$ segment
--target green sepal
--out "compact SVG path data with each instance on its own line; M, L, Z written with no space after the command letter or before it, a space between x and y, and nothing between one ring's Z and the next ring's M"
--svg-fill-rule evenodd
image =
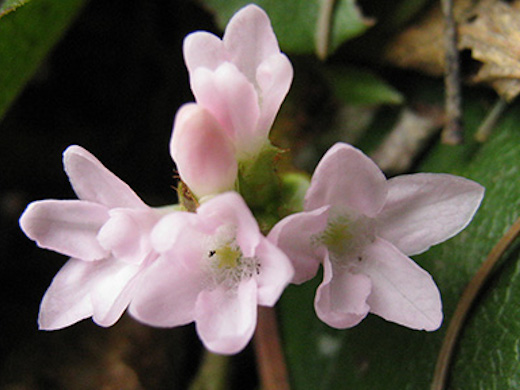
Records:
M280 219L291 214L302 211L304 207L304 198L310 184L310 179L308 174L296 172L290 172L282 175L281 178L282 183L281 194L281 202L279 210Z
M243 160L239 162L239 169L237 183L237 190L242 196L255 216L262 231L266 233L279 219L278 212L278 208L281 198L281 190L282 186L280 178L277 173L277 163L283 151L267 142L255 158L248 160Z

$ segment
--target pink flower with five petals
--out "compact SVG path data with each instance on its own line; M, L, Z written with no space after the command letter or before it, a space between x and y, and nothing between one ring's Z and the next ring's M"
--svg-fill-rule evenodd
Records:
M293 276L294 270L286 255L262 235L255 219L240 195L233 191L215 196L203 203L195 212L175 212L163 217L152 231L152 245L161 256L145 271L139 282L139 295L135 296L130 306L130 313L140 321L153 326L172 327L195 322L197 331L203 343L210 351L223 354L233 354L243 349L250 340L256 327L257 305L273 306Z
M79 200L44 200L31 203L20 217L20 225L25 234L43 248L49 249L71 257L54 278L41 303L38 322L40 329L53 330L68 326L90 316L100 326L111 326L118 320L128 305L134 293L135 282L141 273L158 255L152 249L148 234L163 214L149 207L122 181L101 164L92 154L78 146L70 146L64 153L63 160L66 173Z
M359 150L347 144L338 143L328 151L317 166L306 194L304 211L287 217L276 225L267 237L288 255L295 268L294 283L301 283L314 277L321 262L323 269L323 280L317 291L314 304L317 315L323 321L334 328L347 328L357 325L369 312L379 315L385 319L415 329L436 330L442 322L442 306L439 292L431 276L408 257L425 251L431 246L451 238L467 226L479 206L484 194L484 187L470 180L452 175L424 173L404 175L387 180L377 165Z

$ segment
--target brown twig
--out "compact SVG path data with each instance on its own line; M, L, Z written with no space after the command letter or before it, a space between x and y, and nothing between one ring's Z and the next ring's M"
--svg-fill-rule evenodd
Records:
M482 265L464 291L458 303L448 328L439 353L434 373L431 390L443 390L446 384L449 368L453 354L454 348L463 325L471 307L482 287L489 277L496 263L520 234L520 218L518 218L505 234L493 248Z
M453 0L441 0L441 3L444 16L445 26L444 32L445 54L445 81L446 95L445 99L446 115L446 124L441 136L442 142L451 145L460 144L463 140L462 117L462 105L460 75L460 71L459 54L457 46L457 30L453 12Z
M485 142L488 138L500 117L505 110L508 106L508 102L504 99L500 97L488 114L482 123L477 130L475 134L475 139L479 142Z
M273 308L258 306L258 322L254 340L256 357L262 390L290 390L289 380L285 360L280 341L275 309Z

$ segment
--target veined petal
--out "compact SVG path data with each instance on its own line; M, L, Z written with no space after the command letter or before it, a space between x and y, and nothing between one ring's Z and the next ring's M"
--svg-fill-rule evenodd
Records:
M286 255L278 248L263 237L256 251L256 257L260 260L258 274L256 278L258 286L258 305L273 306L278 300L286 286L290 283L294 274L294 269Z
M252 338L256 326L257 316L257 299L256 282L254 277L240 283L236 289L230 290L220 286L213 290L205 290L200 293L196 305L195 319L197 332L207 349L215 353L224 354L233 354L242 350Z
M222 127L234 141L237 151L247 153L260 147L265 140L256 138L256 130L260 116L260 110L258 100L258 96L253 84L231 63L223 63L214 72L204 68L197 68L191 77L191 83L192 89L198 103L209 111L215 117Z
M220 226L224 224L236 227L236 241L240 248L244 257L254 257L256 248L260 242L262 237L257 222L245 202L239 194L235 192L228 192L219 195L205 202L197 209L197 213L204 222L205 228L215 230Z
M138 320L151 326L170 327L182 325L192 322L194 318L196 300L204 285L205 276L196 253L192 257L184 251L172 251L163 255L147 268L140 278L135 294L129 308L130 314Z
M93 287L90 295L93 309L93 321L99 325L105 327L112 326L121 316L128 306L132 298L135 291L135 282L142 268L141 266L120 261L114 258L104 260L103 269L99 269L99 274Z
M477 183L464 178L446 174L421 173L421 174L404 175L393 178L388 181L388 196L386 204L377 219L377 230L379 236L389 241L407 255L417 254L425 251L431 246L444 241L454 236L468 225L479 206L484 194L484 188Z
M255 5L248 5L237 12L229 22L226 28L223 39L224 44L230 55L231 60L250 81L254 84L256 75L256 68L267 58L274 54L279 53L279 46L268 16L262 9Z
M364 252L362 261L358 264L360 271L369 276L372 283L372 291L367 301L371 312L380 316L389 321L395 322L413 329L423 329L432 332L440 327L442 320L442 305L439 291L432 278L428 273L390 243L378 237L372 245L367 246Z
M269 132L280 107L288 92L293 78L293 69L289 60L284 54L278 53L269 57L260 64L256 72L256 79L260 90L261 114L257 128L258 136L267 138Z
M312 278L316 275L319 266L326 253L326 249L314 238L326 229L329 207L325 206L316 210L298 213L289 216L283 219L275 225L268 235L268 239L283 251L289 258L294 268L295 274L292 282L298 284L302 283Z
M109 252L100 245L97 239L98 231L108 219L108 211L106 207L92 202L76 200L44 200L31 203L20 217L20 227L28 237L35 241L42 248L53 250L60 253L85 260L98 260L107 256Z
M317 290L314 304L317 315L323 322L334 328L343 329L355 326L365 318L369 311L369 307L367 303L367 298L371 291L371 281L366 275L352 273L349 269L336 266L335 267L328 258L323 261L324 276L323 280Z
M90 296L93 286L98 282L99 278L104 276L102 272L105 264L105 260L94 262L87 262L77 259L72 258L67 262L55 276L50 286L44 296L41 303L38 321L40 330L54 330L63 328L89 317L93 314L93 308Z
M235 149L232 141L209 112L197 104L191 103L181 107L176 116L170 147L170 151L182 179L196 196L201 197L233 189L238 170L238 164L235 157Z
M202 31L197 31L186 36L183 43L183 51L185 62L189 72L193 73L197 68L202 67L212 70L214 70L224 62L228 60L228 55L223 43L220 38L210 33Z
M120 207L139 208L147 207L137 195L133 191L130 187L106 168L90 153L80 146L73 145L68 147L63 154L63 159L64 167L72 186L78 197L78 198L100 204L110 208Z
M325 205L344 207L357 211L369 217L374 217L379 213L385 202L387 194L386 177L373 161L359 150L345 143L338 143L329 149L318 165L312 177L310 186L305 199L305 210L309 211Z

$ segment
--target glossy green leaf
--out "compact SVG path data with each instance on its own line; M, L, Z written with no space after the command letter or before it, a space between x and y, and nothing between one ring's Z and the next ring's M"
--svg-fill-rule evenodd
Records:
M372 72L367 70L349 67L337 67L329 70L326 74L329 84L333 90L336 97L346 104L355 105L399 104L403 102L403 97L398 91Z
M517 125L520 120L520 106L511 109L495 130L494 134L486 144L478 145L468 137L468 143L458 146L436 145L419 170L424 171L455 173L475 180L486 186L486 195L480 210L468 228L454 238L414 258L418 263L432 274L440 289L444 304L445 322L439 331L430 333L411 330L388 322L370 314L359 326L346 330L334 330L319 322L313 312L313 301L316 287L320 281L319 277L307 284L291 287L284 295L281 302L282 325L287 357L294 389L328 389L385 390L389 389L412 390L429 389L438 353L447 326L462 291L494 245L520 214L520 132ZM508 256L503 267L498 269L486 291L478 301L462 334L452 370L452 389L516 389L520 380L520 350L518 342L520 338L520 315L519 254L517 250ZM481 121L484 108L474 101L467 109L467 123L469 128L475 128Z
M67 27L77 14L85 0L59 0L17 1L7 0L0 8L0 55L0 119L7 109L35 72L45 56L62 35Z
M318 17L322 1L318 0L284 1L274 0L259 0L254 2L268 13L282 50L293 53L311 53L315 52ZM334 50L344 42L361 34L372 25L372 21L365 18L354 0L337 0L331 21L330 42L330 50ZM231 17L237 10L252 2L245 0L203 0L215 13L218 24L223 30Z

